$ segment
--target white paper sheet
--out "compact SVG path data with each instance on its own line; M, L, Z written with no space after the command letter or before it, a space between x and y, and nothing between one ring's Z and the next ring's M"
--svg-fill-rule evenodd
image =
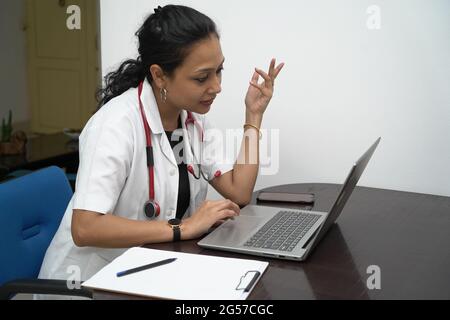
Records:
M250 271L256 271L260 272L259 280L269 263L261 261L229 258L173 252L141 248L131 248L108 265L83 284L84 287L114 292L166 299L183 300L245 300L250 293L243 290L251 280L254 273L246 273ZM170 258L178 258L175 262L122 277L116 277L118 272L134 268ZM238 287L243 289L236 290ZM252 287L256 285L256 281Z

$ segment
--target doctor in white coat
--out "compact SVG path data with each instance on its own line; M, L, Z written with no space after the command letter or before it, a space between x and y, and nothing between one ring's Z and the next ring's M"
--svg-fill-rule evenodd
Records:
M215 24L210 18L192 8L171 5L155 9L137 33L139 40L139 59L125 61L117 71L107 75L101 95L100 108L85 126L79 141L80 162L74 195L68 206L60 226L46 254L40 273L40 278L85 281L128 248L145 244L185 240L198 238L211 228L239 214L240 207L249 203L255 184L259 168L258 155L251 157L250 151L259 152L259 132L263 116L273 94L274 81L284 65L275 66L275 59L271 62L268 74L256 68L245 100L246 119L243 146L237 160L233 162L221 156L224 152L222 140L210 133L213 127L205 117L220 91L224 58ZM205 201L209 183L227 200ZM250 158L257 159L252 164L245 161Z

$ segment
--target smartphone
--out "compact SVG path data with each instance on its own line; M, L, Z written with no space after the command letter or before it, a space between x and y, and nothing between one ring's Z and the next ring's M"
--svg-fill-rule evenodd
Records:
M291 203L310 204L314 203L315 199L314 194L310 193L292 193L270 192L263 192L258 193L257 199L258 201L273 202L284 202Z

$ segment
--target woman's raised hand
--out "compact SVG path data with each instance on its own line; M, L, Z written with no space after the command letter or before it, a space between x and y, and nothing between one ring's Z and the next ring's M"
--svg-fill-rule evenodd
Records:
M262 115L265 111L273 95L274 91L274 87L275 81L284 66L284 62L275 67L276 63L276 59L272 59L270 65L268 74L260 69L256 68L251 81L245 100L246 107L248 112L252 114L257 114ZM259 84L259 79L260 75L263 79L263 83Z

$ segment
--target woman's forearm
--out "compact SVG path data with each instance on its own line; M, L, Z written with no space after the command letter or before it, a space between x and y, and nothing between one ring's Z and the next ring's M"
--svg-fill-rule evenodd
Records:
M233 187L235 194L239 196L241 203L249 203L255 186L259 170L259 133L254 127L246 127L244 130L244 134L239 155L233 169ZM249 124L261 129L261 125L263 116L251 114L247 112L245 124Z
M166 221L137 221L116 216L109 214L103 215L88 211L74 210L72 218L72 236L75 244L80 247L119 248L127 248L146 244L168 242L173 240L173 230L168 226Z

